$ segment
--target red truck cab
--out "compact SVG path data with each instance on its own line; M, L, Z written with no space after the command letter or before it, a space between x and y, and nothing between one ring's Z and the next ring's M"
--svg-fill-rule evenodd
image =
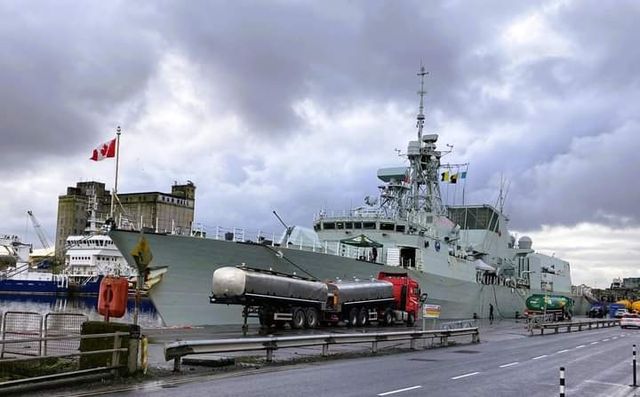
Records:
M420 305L420 299L421 293L419 285L416 280L412 279L407 273L400 273L380 272L378 275L378 280L383 280L393 284L393 293L396 310L405 311L413 320L417 319Z

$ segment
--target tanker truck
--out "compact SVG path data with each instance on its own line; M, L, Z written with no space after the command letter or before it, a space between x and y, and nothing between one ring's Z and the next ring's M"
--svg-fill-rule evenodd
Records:
M573 307L574 303L573 299L560 295L555 295L533 294L526 299L526 306L525 315L528 317L545 314L552 317L552 321L558 321L571 320L573 313Z
M377 279L358 281L318 281L285 274L240 266L241 267L222 267L215 270L212 279L212 292L209 302L214 304L243 305L245 318L250 314L256 314L263 327L282 327L288 323L294 329L315 328L321 325L331 326L343 322L350 326L368 326L372 321L384 326L402 323L413 327L418 314L420 297L419 284L406 273L379 272Z

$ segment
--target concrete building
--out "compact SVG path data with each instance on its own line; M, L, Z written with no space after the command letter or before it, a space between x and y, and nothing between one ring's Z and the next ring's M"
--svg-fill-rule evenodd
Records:
M105 220L110 213L111 194L109 190L105 190L105 184L100 182L91 181L89 182L78 182L76 187L68 187L65 195L59 196L58 205L56 234L55 245L55 254L57 258L62 259L64 254L65 242L69 235L79 235L84 234L85 230L88 226L91 210L95 210L95 218Z
M623 287L629 289L640 289L640 278L623 278Z
M195 202L195 185L189 181L184 185L174 184L171 189L171 193L152 192L132 193L119 193L115 207L114 218L119 227L137 229L144 228L151 231L182 234L189 234L193 225ZM76 187L68 187L65 195L59 196L56 235L56 257L62 259L64 254L65 242L68 236L85 234L92 226L92 218L100 225L109 217L111 208L111 192L105 189L105 184L100 182L93 181L89 182L78 182Z
M151 192L118 194L119 201L115 215L116 224L123 228L130 227L137 230L143 228L150 231L180 234L189 234L193 225L195 201L195 186L190 180L187 184L181 185L176 184L172 186L171 193Z

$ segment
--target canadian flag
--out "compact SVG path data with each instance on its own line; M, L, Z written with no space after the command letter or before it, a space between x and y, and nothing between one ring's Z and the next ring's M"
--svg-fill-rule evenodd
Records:
M108 158L115 157L116 153L116 140L115 138L99 146L93 150L93 153L90 159L95 161L99 161Z

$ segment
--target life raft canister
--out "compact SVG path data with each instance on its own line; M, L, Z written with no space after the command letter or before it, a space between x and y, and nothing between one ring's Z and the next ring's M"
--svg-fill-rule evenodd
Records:
M98 312L102 315L109 317L114 317L118 318L123 317L126 311L126 308L128 296L128 280L123 277L114 277L108 276L103 278L100 285L98 301Z

